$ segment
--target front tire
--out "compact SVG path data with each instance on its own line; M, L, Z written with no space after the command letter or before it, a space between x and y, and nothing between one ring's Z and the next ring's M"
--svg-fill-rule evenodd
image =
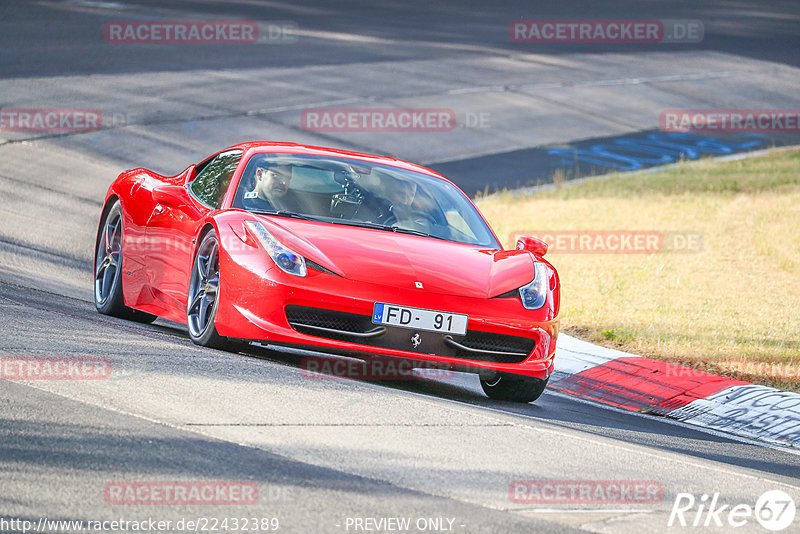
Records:
M116 317L144 323L151 323L158 317L127 307L124 303L122 283L123 229L121 205L117 199L105 213L98 231L96 242L96 251L94 267L94 297L96 308L99 313Z
M538 399L544 392L549 379L540 379L498 372L494 372L490 374L480 376L480 382L483 389L487 396L495 400L526 403L532 402Z
M203 237L195 255L189 288L187 306L187 323L191 340L196 344L207 347L225 350L234 350L238 348L237 344L218 334L215 325L215 320L219 303L220 278L219 259L219 244L215 230L209 230Z

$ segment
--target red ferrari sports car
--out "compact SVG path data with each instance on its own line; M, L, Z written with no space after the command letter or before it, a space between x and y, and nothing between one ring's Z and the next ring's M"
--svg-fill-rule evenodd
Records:
M366 358L389 357L431 362L452 370L478 372L485 394L496 399L529 402L541 396L552 370L558 326L560 287L557 272L543 257L548 246L535 238L520 238L516 250L504 250L491 228L467 196L450 181L431 170L392 158L288 143L252 142L230 147L169 178L141 168L123 172L109 187L96 238L94 298L98 312L148 323L158 316L187 324L193 343L228 350L252 341Z

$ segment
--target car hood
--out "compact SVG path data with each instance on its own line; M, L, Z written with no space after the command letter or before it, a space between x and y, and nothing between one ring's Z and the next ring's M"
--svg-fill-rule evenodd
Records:
M348 279L404 289L415 289L421 284L423 290L432 293L482 298L493 297L521 287L533 279L533 257L529 252L516 250L503 251L424 237L373 229L274 217L261 216L266 228L285 245L312 261Z

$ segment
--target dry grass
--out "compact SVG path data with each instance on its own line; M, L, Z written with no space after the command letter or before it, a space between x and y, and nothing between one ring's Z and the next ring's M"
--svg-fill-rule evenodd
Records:
M562 328L568 333L599 344L708 371L793 390L800 391L800 151L791 151L731 162L694 161L657 172L615 176L557 188L521 198L506 193L480 200L480 207L502 239L519 230L641 230L701 232L703 238L703 250L693 253L622 254L548 254L548 259L558 268L562 282Z

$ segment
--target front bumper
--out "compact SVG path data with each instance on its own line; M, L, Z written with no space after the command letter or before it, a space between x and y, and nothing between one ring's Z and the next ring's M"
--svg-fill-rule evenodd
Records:
M426 293L424 289L401 289L350 280L309 268L306 278L288 275L266 262L261 265L243 265L222 254L220 297L216 321L219 335L252 341L305 348L338 354L371 357L378 355L430 362L456 370L475 372L494 370L545 379L552 373L558 322L549 304L539 310L526 310L518 298L476 298ZM469 315L467 336L449 336L438 333L395 327L383 327L370 323L375 301ZM417 347L412 339L418 333Z

